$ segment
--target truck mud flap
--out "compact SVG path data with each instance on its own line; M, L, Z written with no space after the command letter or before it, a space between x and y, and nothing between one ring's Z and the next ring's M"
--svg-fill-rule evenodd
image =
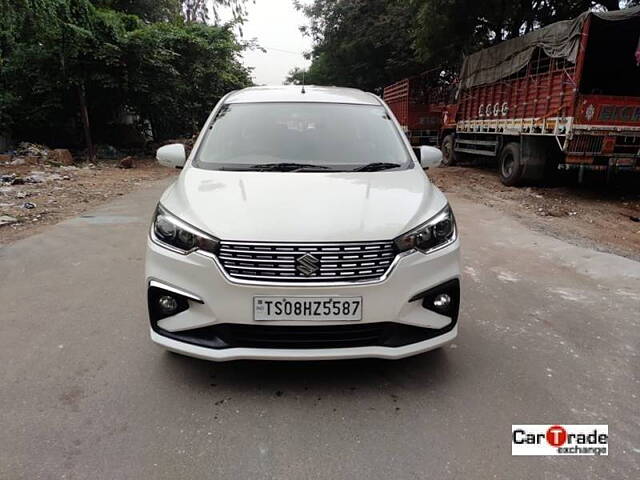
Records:
M525 136L521 137L521 148L520 150L521 158L524 168L522 180L527 182L542 180L544 177L547 160L551 160L552 153L550 151L548 139Z

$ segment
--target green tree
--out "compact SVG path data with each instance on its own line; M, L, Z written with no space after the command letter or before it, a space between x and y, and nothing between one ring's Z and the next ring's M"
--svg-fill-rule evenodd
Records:
M98 7L118 11L134 15L145 21L151 22L168 21L173 21L180 17L181 13L181 4L180 0L91 0Z
M219 19L219 8L226 8L230 10L235 22L242 23L246 15L246 8L247 0L181 0L182 6L182 10L185 20L189 22L201 22L206 23L213 19L217 23ZM255 0L250 0L253 4Z
M128 103L132 109L150 122L155 138L159 139L194 133L200 128L216 102L228 91L250 85L250 72L239 62L238 55L244 47L236 41L230 26L214 27L198 24L190 24L183 26L164 24L154 24L143 27L130 35L128 43L128 71L130 86Z
M300 85L307 82L308 70L297 67L295 67L291 70L290 70L283 84L290 85Z
M220 8L224 8L230 11L235 21L241 23L246 15L246 6L247 0L92 0L96 6L107 8L135 15L144 20L149 22L174 21L181 17L188 22L198 22L207 23L213 20L218 21Z
M187 24L180 20L149 23L136 16L102 6L98 8L88 0L0 0L2 9L0 47L0 131L12 130L14 138L48 143L53 146L84 146L91 158L93 139L103 140L113 137L113 127L124 112L138 115L143 125L151 125L159 137L192 132L201 125L215 102L229 90L245 86L250 83L250 72L240 64L238 55L247 45L236 40L231 26L214 26L203 24Z
M400 76L416 73L420 68L412 48L412 39L409 33L417 10L415 5L402 0L354 0L347 2L339 0L315 0L309 4L296 3L297 7L303 11L309 20L309 25L302 28L303 32L313 39L313 48L310 54L312 62L308 72L307 83L315 83L352 86L376 91L394 79Z
M16 21L10 40L3 45L0 75L3 86L11 96L0 109L8 126L13 126L19 135L26 129L49 126L51 133L56 130L50 126L52 118L65 120L72 108L80 117L83 125L89 156L92 152L86 102L87 63L96 55L87 55L97 43L92 30L98 19L94 6L87 0L19 0L5 10Z

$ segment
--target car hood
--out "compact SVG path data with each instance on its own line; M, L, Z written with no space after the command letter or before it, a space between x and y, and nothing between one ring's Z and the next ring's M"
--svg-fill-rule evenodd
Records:
M329 242L390 240L425 221L445 206L446 200L441 192L431 184L424 173L418 168L399 171L365 172L252 172L216 171L187 167L173 185L167 189L160 202L176 216L204 231L224 240L278 242Z

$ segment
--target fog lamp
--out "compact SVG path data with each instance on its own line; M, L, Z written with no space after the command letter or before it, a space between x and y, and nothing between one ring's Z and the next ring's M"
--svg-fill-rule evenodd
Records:
M438 309L439 310L444 310L448 309L448 308L451 303L451 298L448 294L442 293L443 294L439 294L434 298L433 303L434 307Z
M176 299L168 295L163 295L158 300L158 304L163 314L170 315L174 313L178 308L178 303Z
M452 318L451 329L457 321L459 312L460 298L460 284L457 278L441 284L426 291L414 295L409 301L411 302L421 300L422 307L428 310Z

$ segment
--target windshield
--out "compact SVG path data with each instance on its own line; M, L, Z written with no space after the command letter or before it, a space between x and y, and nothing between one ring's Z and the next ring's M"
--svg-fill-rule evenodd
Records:
M252 103L224 105L210 126L193 164L200 168L219 170L327 171L373 171L412 168L412 162L398 131L382 106L321 103Z

